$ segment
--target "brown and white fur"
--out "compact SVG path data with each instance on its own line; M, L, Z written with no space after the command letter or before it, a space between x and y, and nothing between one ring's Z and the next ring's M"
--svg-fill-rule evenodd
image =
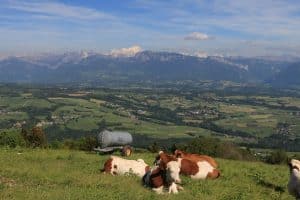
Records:
M217 162L211 157L206 155L202 155L189 153L179 150L175 150L174 154L175 156L175 157L179 158L183 158L188 159L195 162L203 161L207 161L209 163L215 168L219 167L218 166Z
M145 186L149 187L158 194L162 194L165 192L163 192L165 187L168 188L168 192L169 194L173 193L176 194L178 193L178 189L183 189L182 187L177 185L172 179L168 178L167 171L162 169L158 166L157 166L152 169L152 170L147 172L143 177L143 182Z
M105 173L109 173L113 175L119 175L134 174L140 177L143 177L146 172L150 170L150 168L142 159L134 160L130 160L124 159L116 156L112 156L105 162L104 167L101 171Z
M212 166L212 164L205 160L203 160L196 162L183 158L177 158L173 155L169 155L162 152L160 152L158 157L157 158L158 163L163 166L170 171L170 176L174 179L176 183L180 183L181 181L179 174L182 174L190 177L193 179L201 179L212 178L212 179L216 178L220 176L220 172Z
M290 170L290 179L288 185L288 190L290 194L294 196L297 200L300 200L300 161L295 159L292 159L289 164Z

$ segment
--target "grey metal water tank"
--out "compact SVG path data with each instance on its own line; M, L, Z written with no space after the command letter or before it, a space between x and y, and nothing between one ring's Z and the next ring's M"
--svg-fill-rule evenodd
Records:
M132 143L133 139L131 134L127 132L117 131L110 131L104 130L98 134L98 141L100 145L101 149L102 148L113 146L120 146L127 145Z

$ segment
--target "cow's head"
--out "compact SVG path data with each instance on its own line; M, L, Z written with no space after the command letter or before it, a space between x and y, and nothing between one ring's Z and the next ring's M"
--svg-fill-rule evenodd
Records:
M300 178L300 161L295 159L293 159L289 162L290 172L293 173Z
M158 165L160 169L166 171L167 180L168 182L172 182L181 183L181 180L179 175L180 169L180 163L176 157L172 155L169 155L161 151L156 158L155 161L154 161L156 165Z
M160 154L161 154L165 153L163 151L159 151L158 155L156 156L154 161L153 164L157 166L159 166L160 162Z
M181 180L179 175L180 171L180 163L177 159L176 161L171 161L166 164L166 172L167 178L169 181L170 182L181 183Z
M184 154L184 152L180 150L176 149L178 150L175 150L174 155L176 158L183 158Z

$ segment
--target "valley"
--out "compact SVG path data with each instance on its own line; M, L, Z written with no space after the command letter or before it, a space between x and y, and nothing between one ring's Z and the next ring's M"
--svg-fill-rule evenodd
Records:
M300 96L298 90L275 90L267 87L257 86L247 86L231 82L212 82L204 82L192 83L193 87L189 87L189 83L172 83L138 88L133 85L126 88L110 88L74 86L63 87L58 85L46 86L36 85L2 84L0 88L0 123L2 132L20 132L21 128L31 128L35 126L42 127L46 134L49 142L71 138L78 138L88 136L96 136L99 131L104 129L128 131L139 138L134 145L144 147L155 142L168 146L190 140L196 137L212 137L233 142L243 146L258 148L278 148L290 151L299 151L300 137Z

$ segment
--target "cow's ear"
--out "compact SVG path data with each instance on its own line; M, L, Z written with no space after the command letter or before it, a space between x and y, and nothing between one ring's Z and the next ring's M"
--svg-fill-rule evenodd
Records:
M157 156L156 157L153 163L155 165L159 165L160 160L160 156L159 155Z
M178 158L182 158L182 152L178 150L176 150L175 156Z

